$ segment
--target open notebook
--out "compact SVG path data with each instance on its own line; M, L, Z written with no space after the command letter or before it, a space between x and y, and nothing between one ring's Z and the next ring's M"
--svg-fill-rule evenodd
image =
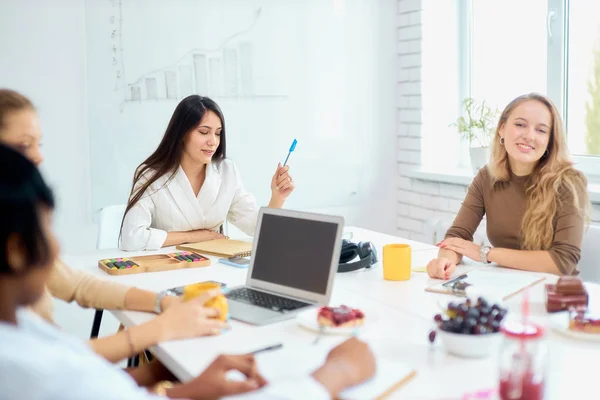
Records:
M246 257L251 255L252 247L252 242L228 239L217 239L208 241L195 243L183 244L175 247L179 250L189 251L204 254L230 258L235 257Z
M323 364L329 350L321 346L307 345L297 345L295 346L285 346L280 350L263 353L256 355L258 369L267 381L274 382L287 379L296 379L307 376ZM337 398L342 399L353 400L372 399L383 399L412 379L417 372L409 366L401 362L377 357L377 371L374 377L368 381L343 391Z
M499 299L505 300L529 287L545 280L546 278L516 271L500 271L472 270L454 277L447 281L442 282L425 289L426 291L464 296L466 294L465 290Z

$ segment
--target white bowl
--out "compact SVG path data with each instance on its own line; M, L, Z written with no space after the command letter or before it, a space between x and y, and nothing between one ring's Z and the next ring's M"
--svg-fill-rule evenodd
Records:
M452 354L462 357L469 358L484 358L497 351L501 345L503 336L500 332L477 335L468 334L452 333L437 329L437 335L442 342L447 351Z

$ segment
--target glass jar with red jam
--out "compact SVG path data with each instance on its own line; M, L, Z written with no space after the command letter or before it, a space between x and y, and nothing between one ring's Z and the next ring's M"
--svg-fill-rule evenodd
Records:
M504 324L502 330L504 337L503 344L501 348L499 371L500 369L499 394L501 400L543 400L546 380L547 349L545 341L545 333L542 327L533 323L523 323L515 321L511 321Z

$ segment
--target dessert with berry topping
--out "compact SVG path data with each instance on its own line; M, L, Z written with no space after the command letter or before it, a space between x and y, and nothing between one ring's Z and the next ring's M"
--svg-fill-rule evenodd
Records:
M333 307L325 306L320 309L317 316L319 325L329 327L333 327L337 328L342 327L348 327L359 326L364 323L364 314L360 310L351 308L345 305L342 305L338 307Z
M591 333L600 334L600 316L596 315L592 315L586 307L579 307L571 309L569 316L569 329L575 331L587 333Z

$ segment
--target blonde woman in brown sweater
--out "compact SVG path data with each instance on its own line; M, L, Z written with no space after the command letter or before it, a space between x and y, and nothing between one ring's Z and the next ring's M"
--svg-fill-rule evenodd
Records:
M501 114L493 141L489 164L481 169L470 186L466 198L444 240L438 243L440 250L437 258L433 259L427 266L429 276L447 280L463 257L486 263L494 263L509 268L562 275L578 274L577 266L585 223L589 220L590 204L587 193L587 182L585 176L573 167L568 150L562 122L556 107L547 97L534 92L517 98L510 102ZM473 244L473 235L485 214L487 221L487 236L493 247Z
M57 260L47 282L45 293L31 308L49 322L53 322L52 296L67 302L76 302L83 307L110 309L122 309L151 312L161 311L160 315L147 323L110 336L89 341L93 350L107 359L114 362L133 356L143 350L160 342L199 336L218 334L227 325L213 318L218 312L214 309L204 308L201 301L183 303L176 297L166 296L100 279L83 271L72 269ZM38 115L32 103L24 96L14 91L0 88L0 142L21 152L37 166L44 160L40 148L41 130Z

